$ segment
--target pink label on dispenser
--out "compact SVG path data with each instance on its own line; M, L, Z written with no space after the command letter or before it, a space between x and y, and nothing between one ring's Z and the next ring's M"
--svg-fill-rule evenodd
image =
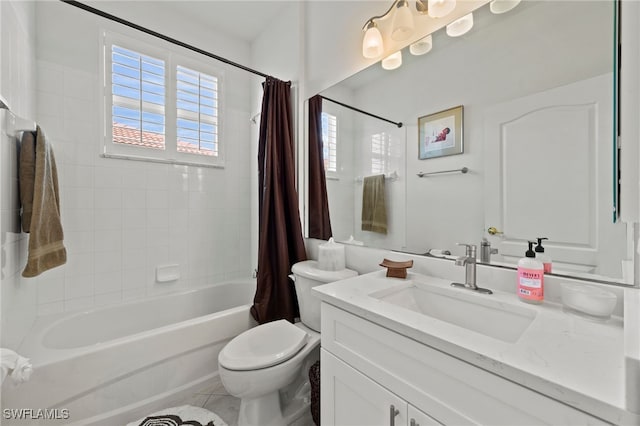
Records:
M519 297L530 300L543 301L543 288L544 272L543 270L533 269L518 268L518 293Z
M551 273L552 271L552 263L550 262L546 262L548 263L543 263L544 267L544 273Z

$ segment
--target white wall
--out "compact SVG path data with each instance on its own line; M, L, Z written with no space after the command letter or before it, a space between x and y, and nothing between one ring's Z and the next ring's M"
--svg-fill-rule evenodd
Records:
M249 79L246 73L229 67L225 67L226 96L224 148L227 166L223 169L192 167L99 158L100 131L99 66L99 29L106 28L166 47L163 43L59 2L41 2L37 4L38 54L37 119L54 145L60 177L61 207L68 263L32 280L38 291L38 314L45 314L109 304L207 284L250 274L250 209L248 168L250 100ZM218 36L209 29L195 25L171 25L171 35L205 49L233 51L235 60L248 61L249 48L247 43ZM145 25L144 15L138 6L105 3L110 12ZM175 282L160 284L155 281L155 266L178 263L182 277ZM174 17L154 14L156 26L172 22ZM63 21L74 25L60 25Z
M2 265L0 280L1 317L0 346L16 350L37 315L37 289L30 280L22 278L20 274L26 262L27 235L20 232L17 162L17 145L15 140L2 136L0 150L0 178ZM13 2L1 1L0 6L1 49L0 60L0 93L6 100L15 114L24 117L35 117L35 111L35 11L34 4L30 2Z

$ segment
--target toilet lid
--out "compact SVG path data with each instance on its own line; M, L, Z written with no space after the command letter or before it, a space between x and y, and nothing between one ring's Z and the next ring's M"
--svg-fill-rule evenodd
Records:
M257 326L242 333L230 341L220 352L219 361L222 366L230 370L253 370L268 367L279 364L293 357L299 350L305 346L307 339L307 333L285 320L279 320Z

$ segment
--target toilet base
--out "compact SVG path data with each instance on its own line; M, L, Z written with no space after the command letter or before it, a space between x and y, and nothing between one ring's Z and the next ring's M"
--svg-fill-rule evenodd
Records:
M287 426L310 410L309 386L306 382L298 393L292 398L288 402L283 412L281 401L287 398L280 391L276 391L263 396L251 399L242 399L240 405L238 421L238 426Z

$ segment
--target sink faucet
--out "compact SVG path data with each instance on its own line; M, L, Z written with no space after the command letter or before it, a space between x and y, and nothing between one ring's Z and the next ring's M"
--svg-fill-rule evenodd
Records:
M478 287L476 284L476 245L457 243L457 245L464 246L466 247L466 253L464 257L458 257L455 261L456 266L465 266L465 284L455 282L450 285L454 287L464 288L486 294L492 294L492 291L488 289Z

